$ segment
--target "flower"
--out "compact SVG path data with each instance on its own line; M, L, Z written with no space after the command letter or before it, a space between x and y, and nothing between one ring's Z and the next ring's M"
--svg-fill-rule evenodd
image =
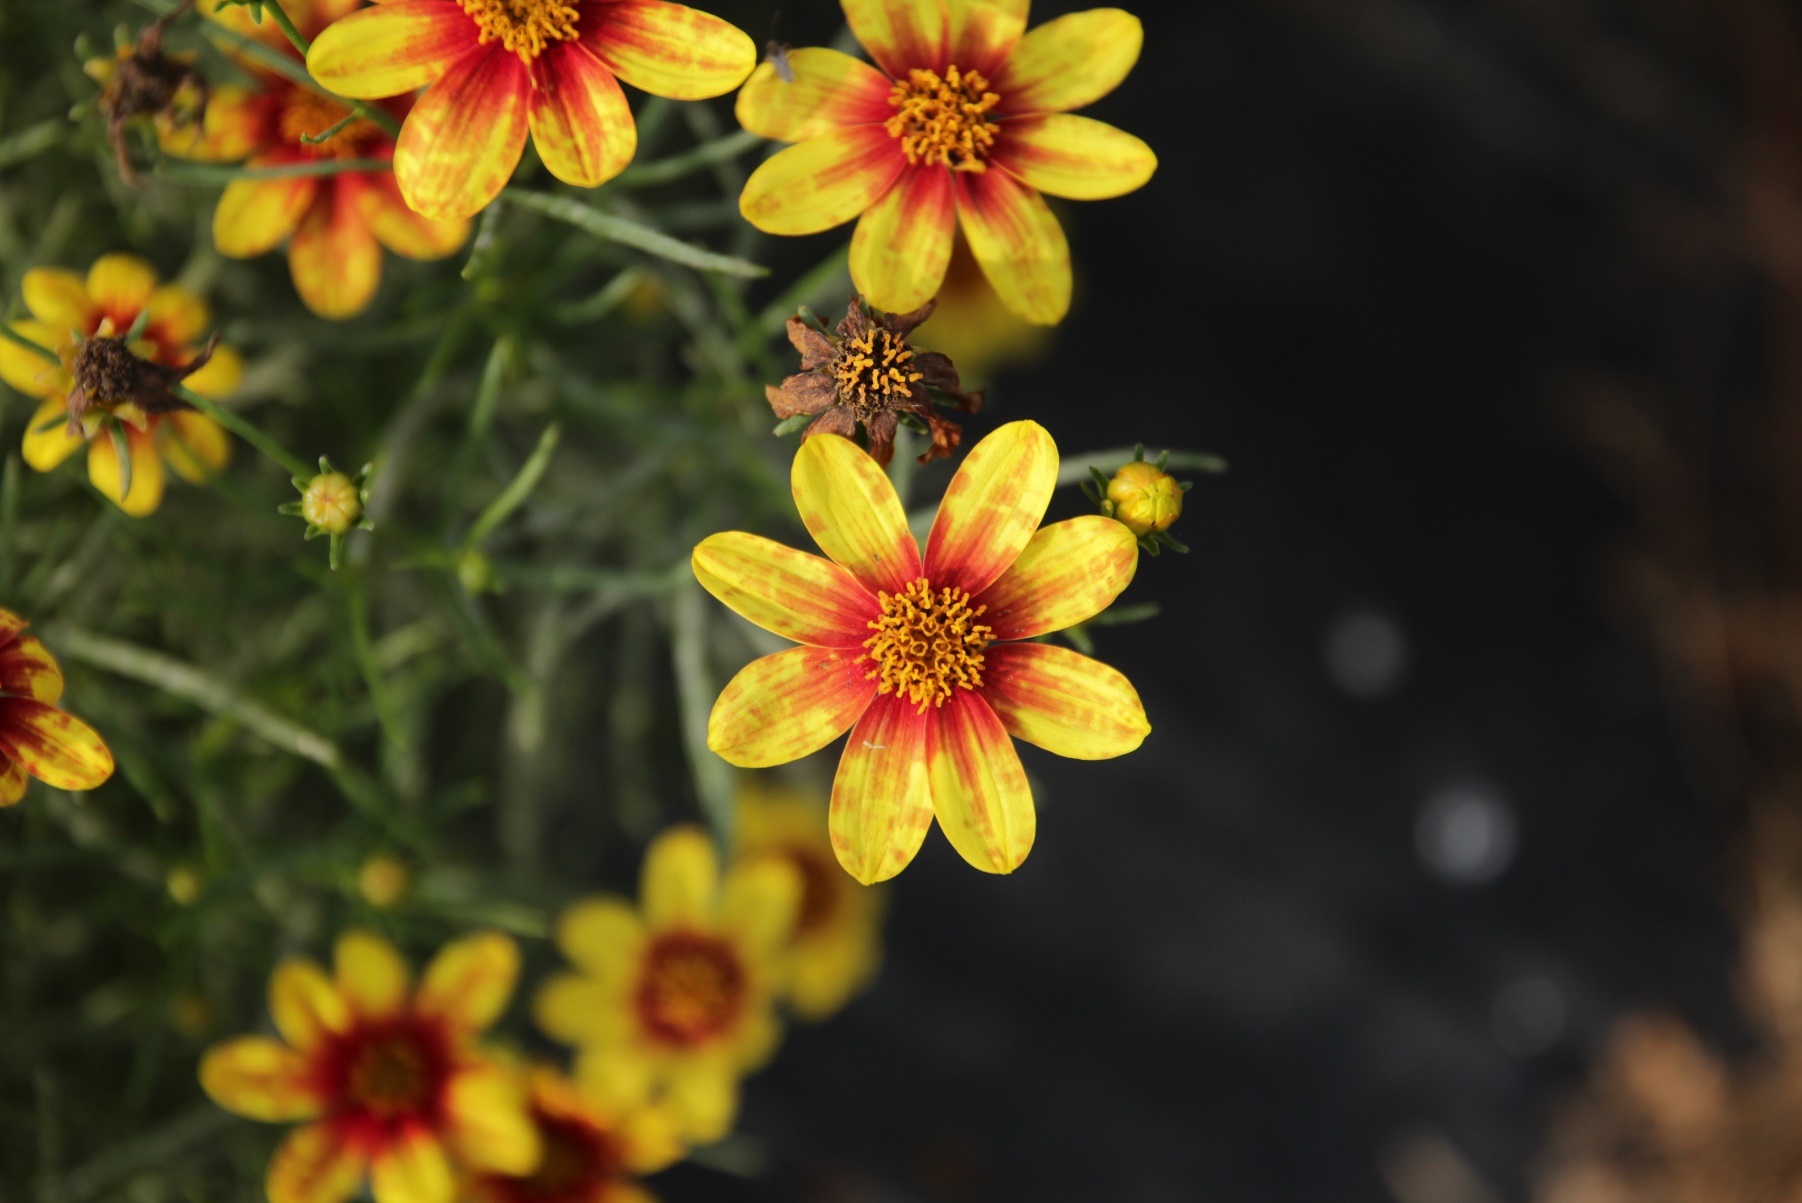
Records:
M676 1122L667 1107L641 1101L621 1106L583 1093L576 1084L552 1068L534 1065L527 1072L530 1114L544 1152L538 1167L527 1176L485 1172L469 1175L460 1197L467 1203L653 1203L652 1197L633 1181L636 1176L655 1172L678 1160L684 1152Z
M364 98L395 96L431 84L405 120L395 152L395 177L408 204L425 216L446 220L470 216L496 198L520 159L528 132L550 174L569 184L593 188L616 176L633 159L637 137L634 119L616 78L655 95L684 100L718 96L738 86L756 64L755 46L746 34L717 17L666 0L392 0L339 19L315 40L306 62L315 80L340 95Z
M1139 461L1123 465L1107 484L1106 497L1116 519L1128 527L1136 537L1167 530L1181 514L1184 492L1180 483L1153 463Z
M934 440L919 462L950 455L961 442L961 427L936 415L930 388L946 393L964 410L974 413L981 407L982 393L964 394L955 365L941 353L916 351L908 343L909 334L935 311L932 301L909 314L889 314L876 322L855 297L832 338L799 317L790 317L786 329L791 342L802 355L801 372L786 378L780 387L766 385L766 396L778 418L819 414L804 435L833 434L850 437L861 422L868 432L871 455L884 467L892 460L895 430L901 413L924 421Z
M1110 519L1091 514L1037 529L1058 480L1058 453L1050 435L1035 422L1003 425L972 449L947 488L922 557L894 488L872 459L845 439L825 437L804 441L794 460L791 486L802 519L827 560L742 531L710 535L692 553L693 572L705 588L742 617L801 646L755 660L727 685L709 715L708 746L735 766L768 767L809 755L851 729L832 790L828 829L840 865L865 884L890 878L911 862L935 817L963 859L984 871L1006 873L1021 865L1033 844L1036 822L1030 789L1010 735L1067 757L1102 760L1134 750L1150 730L1138 696L1123 674L1070 650L1027 640L1083 622L1109 605L1133 578L1139 552L1130 530Z
M1115 8L1074 13L1025 32L1028 0L841 0L850 28L874 59L876 67L829 48L803 48L787 54L795 81L787 84L767 62L758 68L739 95L736 114L747 131L794 144L755 170L741 194L740 211L755 227L778 235L810 234L860 218L850 247L850 271L857 289L884 311L909 312L933 296L946 272L955 226L960 224L976 258L1006 306L1030 322L1051 326L1068 312L1072 281L1066 236L1040 194L1087 200L1120 196L1144 185L1156 169L1156 157L1145 142L1103 123L1069 113L1113 91L1135 64L1143 40L1139 19Z
M555 1039L578 1047L577 1074L585 1089L607 1100L659 1099L668 1102L688 1139L704 1143L727 1133L737 1110L739 1077L767 1061L781 1034L771 1006L776 964L792 928L803 888L793 867L769 859L733 866L722 879L712 844L699 828L684 826L661 833L646 852L637 909L623 899L600 897L576 903L560 917L556 944L579 970L549 979L535 1001L538 1026Z
M179 369L194 367L205 351L192 345L212 320L205 302L181 285L160 284L153 268L137 256L114 253L97 259L85 277L61 268L35 268L25 274L21 289L32 318L10 323L11 330L41 347L60 349L65 365L59 368L10 340L0 340L0 379L29 396L45 399L26 427L22 457L35 470L48 473L86 444L90 482L129 514L142 517L158 509L165 489L164 465L189 482L201 484L226 466L231 449L223 429L209 417L192 411L149 412L132 398L89 396L84 385L80 406L97 405L96 412L83 412L77 429L61 419L79 382L77 369L94 369L90 380L121 380L127 376L115 353L125 351L149 364ZM203 365L186 375L185 386L212 400L233 390L242 374L242 362L231 348L217 347ZM90 355L136 330L141 317L144 326L128 344L107 347L108 362L88 361L76 340L103 340ZM130 449L129 492L125 492L112 430L120 430Z
M886 896L881 888L859 886L837 869L825 822L825 799L803 791L770 787L746 780L737 792L735 864L767 857L785 861L797 870L803 887L794 928L779 969L782 994L801 1018L818 1023L838 1011L875 976L881 957L880 929Z
M208 1049L199 1068L201 1085L220 1107L265 1122L307 1121L288 1136L269 1163L265 1185L270 1203L344 1203L369 1179L376 1203L451 1203L455 1189L453 1160L472 1170L527 1174L537 1165L541 1150L518 1078L478 1047L475 1039L504 1011L517 977L520 955L511 939L495 933L478 934L444 946L414 988L406 962L388 942L365 932L349 931L337 939L334 978L311 960L297 957L280 963L270 981L269 1007L280 1037L242 1036Z
M55 707L65 685L58 663L37 638L22 634L28 623L10 610L0 608L0 808L16 804L23 797L30 775L62 790L91 790L110 778L114 767L112 755L102 738L87 724Z
M207 116L209 91L206 79L192 68L192 56L167 56L160 47L166 26L182 10L178 9L145 26L134 44L122 32L113 58L92 58L83 63L84 72L102 86L98 104L121 177L134 187L142 183L131 163L125 133L130 121L149 116L160 134L178 131L191 140L200 136Z

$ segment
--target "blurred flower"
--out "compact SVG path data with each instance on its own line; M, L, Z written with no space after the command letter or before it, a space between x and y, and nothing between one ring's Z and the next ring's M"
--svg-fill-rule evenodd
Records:
M750 37L721 19L666 0L465 0L459 5L440 1L380 5L351 13L325 30L313 44L306 63L315 80L339 95L367 98L395 96L431 85L406 119L395 153L395 173L402 193L417 212L437 219L467 218L494 200L516 168L529 131L540 158L553 176L570 184L593 188L616 176L633 159L637 135L633 116L615 77L654 95L690 100L722 95L742 82L757 59Z
M194 371L169 373L206 398L218 400L237 387L243 363L232 349L217 346L201 366L194 366L207 352L193 345L212 320L205 302L181 285L159 284L154 268L134 255L114 253L98 258L85 277L63 268L35 268L25 274L21 288L31 318L10 323L11 330L42 347L58 349L65 363L59 368L10 340L0 340L0 379L29 396L46 399L29 421L23 443L23 459L35 470L48 473L86 444L90 482L129 514L142 517L158 509L165 487L164 465L189 482L201 484L226 466L231 449L225 433L210 417L191 411L151 412L142 397L93 396L96 382L143 380L123 370L117 356L127 354L147 364ZM129 492L125 492L113 432L119 432L130 449ZM99 343L85 358L80 352L90 339ZM64 413L79 419L79 429L72 431ZM163 396L174 379L163 382Z
M189 137L200 136L207 113L209 92L206 80L192 67L193 55L169 56L162 53L161 38L168 24L192 2L188 1L145 27L135 42L122 38L112 58L92 58L83 63L84 71L102 87L98 107L122 178L136 187L141 181L130 160L124 131L134 119L151 118L159 134L186 130Z
M778 235L809 235L860 217L849 255L853 282L881 310L914 310L933 296L945 274L957 224L1005 305L1030 322L1049 325L1062 320L1070 301L1071 270L1066 237L1040 193L1084 201L1119 196L1146 184L1158 164L1146 143L1107 124L1068 113L1112 92L1137 61L1143 34L1138 19L1116 8L1065 15L1026 34L1027 0L950 0L937 4L890 0L842 0L848 23L877 66L827 48L803 48L786 54L794 82L783 80L772 62L760 66L740 93L736 112L743 127L765 137L799 144L770 158L751 175L740 199L741 212L755 227Z
M865 884L890 878L911 862L935 816L962 857L985 872L1011 872L1029 853L1037 826L1031 792L1010 735L1069 757L1100 760L1135 750L1150 729L1137 693L1121 673L1070 650L1027 640L1081 623L1108 606L1133 578L1139 550L1129 529L1093 514L1037 529L1058 479L1058 450L1042 426L1025 420L1000 427L971 450L948 487L922 557L893 486L873 460L847 440L822 436L803 443L793 463L792 487L800 515L829 561L741 531L712 535L693 552L692 567L703 587L743 617L802 646L756 660L728 683L709 716L708 746L740 767L769 767L809 755L851 729L833 786L829 828L840 865Z
M190 906L198 900L203 890L203 880L199 872L190 865L182 864L171 868L166 875L165 884L167 892L172 900L182 906Z
M892 460L894 435L902 413L924 422L934 442L919 459L922 463L952 454L962 440L959 424L937 417L930 389L948 394L963 409L974 414L981 406L982 394L964 394L955 365L942 353L916 351L908 343L910 333L934 312L933 301L908 314L889 314L876 321L865 310L860 298L852 299L832 338L801 317L790 317L786 326L789 339L802 356L801 372L785 379L780 387L766 386L766 396L778 419L818 413L803 437L829 433L851 438L860 422L868 431L870 455L884 467Z
M88 725L55 707L65 685L58 663L37 638L22 634L28 623L10 610L0 608L0 807L12 806L23 798L29 775L62 790L91 790L110 778L114 767L112 755L102 738Z
M799 1016L814 1023L830 1017L873 979L881 959L881 924L886 890L857 884L837 868L827 831L825 799L802 791L769 787L745 781L738 791L735 831L737 862L749 862L765 856L785 861L796 869L803 888L794 928L780 967L782 992Z
M781 1036L771 1005L777 962L792 929L803 888L793 867L770 859L734 866L722 880L713 846L699 828L679 827L659 835L645 855L638 909L621 899L598 898L576 903L560 918L557 945L579 969L548 980L536 999L535 1014L540 1027L554 1039L579 1047L577 1074L585 1089L600 1099L624 1104L648 1096L669 1102L686 1138L703 1143L725 1135L737 1114L739 1077L767 1060Z
M544 1153L536 1169L526 1176L486 1172L469 1175L462 1192L463 1203L652 1203L651 1196L635 1183L634 1177L663 1169L684 1155L676 1121L667 1107L641 1101L620 1107L584 1094L575 1084L554 1069L537 1065L527 1071L531 1117Z
M932 324L916 333L914 343L942 353L957 363L965 380L986 381L1003 367L1028 363L1041 357L1050 344L1052 331L1025 321L1007 308L988 281L961 234L956 237L945 277L936 295L937 306Z
M1112 515L1138 536L1167 530L1181 514L1184 492L1178 481L1152 463L1140 461L1124 465L1114 475L1108 485L1106 498L1113 508Z
M411 884L411 875L406 865L394 856L386 854L377 854L366 859L358 870L358 891L369 905L382 909L393 906L407 894Z
M490 932L446 944L414 988L406 962L386 940L354 930L338 938L333 979L310 959L289 959L278 966L271 980L268 1005L280 1038L243 1036L212 1047L200 1063L200 1084L221 1107L266 1122L310 1121L290 1134L271 1160L265 1180L270 1203L343 1203L358 1192L367 1176L376 1203L450 1203L455 1191L453 1161L471 1170L527 1174L538 1164L541 1150L518 1078L480 1049L475 1040L505 1009L517 976L520 958L512 939Z

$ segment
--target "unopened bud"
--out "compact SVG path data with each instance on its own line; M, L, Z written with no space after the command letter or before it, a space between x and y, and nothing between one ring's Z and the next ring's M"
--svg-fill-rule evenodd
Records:
M1181 514L1184 494L1182 487L1173 477L1149 462L1126 463L1108 483L1107 496L1114 517L1139 537L1167 530Z
M405 895L410 885L410 874L406 866L395 857L385 854L378 854L367 859L360 868L358 879L359 893L372 906L385 909L392 906Z
M167 874L165 883L168 894L178 905L189 906L199 899L203 887L202 878L194 868L186 865L173 867Z
M304 489L301 504L301 515L311 526L331 535L344 535L357 523L362 513L360 489L350 478L339 472L329 472L314 476Z

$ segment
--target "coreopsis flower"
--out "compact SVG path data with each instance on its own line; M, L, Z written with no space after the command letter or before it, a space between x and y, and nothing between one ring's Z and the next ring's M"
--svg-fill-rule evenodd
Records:
M529 1113L544 1153L536 1169L525 1176L486 1172L468 1175L459 1196L463 1203L654 1203L653 1197L635 1182L637 1177L665 1168L684 1154L678 1125L667 1107L643 1100L622 1104L595 1097L552 1068L537 1065L528 1069Z
M799 1017L816 1023L837 1012L874 977L881 960L881 924L885 901L884 888L859 885L838 869L827 833L825 797L798 790L768 787L748 781L739 787L735 828L735 860L746 861L764 857L780 859L796 868L803 887L794 929L779 966L782 995Z
M56 349L64 362L59 368L10 340L0 340L0 379L27 395L44 399L26 427L22 456L33 469L46 473L86 446L90 481L129 515L144 516L158 509L165 489L165 466L192 483L203 483L227 464L231 449L224 430L210 418L187 409L167 389L178 380L207 399L218 400L234 389L242 374L242 361L229 347L193 345L212 320L205 302L183 286L160 283L152 266L132 254L109 254L95 261L86 276L61 268L35 268L25 274L21 288L31 318L10 323L11 330L42 347ZM114 431L121 432L130 450L129 491L116 453Z
M65 683L57 661L37 638L23 634L28 622L8 610L0 608L0 808L20 802L31 776L61 790L89 790L97 787L111 776L115 765L109 748L90 726L56 707Z
M525 1174L537 1166L542 1149L519 1078L478 1046L477 1038L504 1011L518 974L519 954L511 939L495 933L482 933L444 946L414 987L406 961L389 943L365 932L350 931L336 941L334 977L308 958L286 959L271 977L268 1006L280 1037L244 1036L215 1045L203 1057L198 1076L205 1091L227 1111L266 1122L304 1122L281 1145L268 1166L265 1185L270 1203L344 1203L369 1182L376 1203L452 1203L457 1169Z
M1112 516L1125 525L1138 537L1167 530L1181 514L1184 492L1181 483L1153 463L1138 461L1121 467L1108 482L1106 497Z
M873 58L875 67L832 49L806 47L787 54L794 82L783 82L772 63L760 66L740 93L736 114L746 130L796 145L770 158L747 180L740 211L758 229L781 235L811 234L859 218L850 251L850 271L857 288L882 310L906 313L932 298L947 270L955 225L960 225L979 263L1007 307L1032 323L1056 324L1068 310L1072 281L1067 241L1041 193L1080 201L1120 196L1144 185L1156 169L1156 157L1143 141L1106 124L1070 113L1113 91L1135 64L1143 38L1138 18L1114 8L1065 15L1026 33L1028 0L841 0L850 28Z
M943 498L922 556L891 482L870 457L844 438L824 437L804 441L793 462L792 489L801 517L826 560L744 532L716 533L694 549L692 570L709 592L749 621L802 645L752 662L727 685L709 715L708 746L735 766L770 767L809 755L851 730L833 784L828 831L840 865L865 884L890 878L911 862L935 818L964 860L988 872L1009 873L1025 860L1037 825L1031 792L1010 736L1072 758L1103 759L1133 751L1150 731L1139 697L1121 673L1064 647L1025 641L1081 623L1108 606L1133 578L1139 551L1130 530L1094 514L1038 528L1058 478L1058 449L1042 426L1023 420L998 428L968 453Z
M546 169L565 183L595 188L627 167L636 149L636 126L618 79L657 96L688 100L719 96L743 82L758 57L749 36L717 17L665 0L392 0L339 19L314 42L306 62L313 77L340 96L386 98L431 85L405 120L394 155L395 176L407 203L424 216L441 219L469 217L498 196L519 161L529 132Z
M136 187L141 181L130 159L125 133L131 121L149 117L160 133L182 131L185 138L201 137L208 107L209 91L206 79L193 68L193 56L164 55L161 45L164 32L169 23L192 2L188 1L145 27L135 41L121 40L113 57L90 59L83 64L85 72L102 86L98 106L122 179Z
M873 318L855 297L831 337L799 316L789 318L786 327L789 339L802 356L801 371L776 386L766 386L766 397L778 419L817 414L803 437L826 433L850 437L861 423L868 433L870 454L884 467L892 460L895 432L901 415L907 414L924 422L934 441L919 458L922 463L951 454L961 442L961 426L937 415L931 389L947 394L959 408L974 413L981 407L982 393L963 393L957 369L945 354L915 350L908 342L910 334L933 313L933 301L912 312Z
M221 255L251 259L286 244L291 278L304 304L318 316L342 321L363 311L375 296L382 276L383 248L409 259L436 260L453 253L469 239L469 224L466 220L434 221L415 213L403 200L391 170L342 172L330 175L236 180L227 186L213 213L213 238ZM208 123L213 135L197 140L178 128L161 133L161 145L170 155L210 162L244 161L250 169L325 161L393 159L395 139L373 122L358 117L320 143L304 141L330 131L353 114L346 104L295 83L247 58L241 63L258 81L258 88L222 87L214 98ZM284 8L303 35L311 37L361 5L359 0L285 0ZM214 0L211 19L261 41L271 50L301 60L270 19L257 26L243 7L219 8ZM396 116L404 115L410 102L401 98L388 106Z
M577 903L561 916L557 945L578 970L548 980L535 1000L538 1025L552 1038L578 1047L577 1078L597 1098L626 1101L649 1097L668 1104L689 1141L708 1142L726 1134L737 1112L740 1077L768 1060L781 1035L771 1002L778 961L791 932L803 889L793 866L767 858L734 866L722 877L712 843L698 827L679 827L659 835L646 853L637 908L621 898L596 898Z

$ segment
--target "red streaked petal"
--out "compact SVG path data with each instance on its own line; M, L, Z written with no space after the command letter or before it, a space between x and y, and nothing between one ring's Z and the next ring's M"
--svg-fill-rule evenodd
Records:
M520 59L497 41L459 58L422 96L405 119L394 153L394 175L404 199L416 212L438 221L466 218L481 210L503 189L518 163L527 139L530 75Z
M367 1154L364 1144L347 1138L331 1120L310 1123L294 1131L286 1138L271 1159L266 1173L265 1188L270 1203L343 1203L357 1193L366 1172Z
M942 72L947 65L949 34L946 0L842 0L842 6L852 32L878 65L892 77L904 79L910 68L925 68Z
M1138 562L1138 544L1131 531L1114 519L1092 514L1045 526L1034 533L1014 562L992 585L971 600L984 608L981 620L992 628L996 640L1024 639L1065 629L1091 618L1111 604L1133 578Z
M313 1052L333 1035L346 1031L352 1021L349 1008L333 982L316 962L304 957L290 957L279 963L271 976L268 989L268 1006L276 1029L291 1046L303 1052Z
M391 173L371 173L358 176L354 193L365 220L377 239L392 252L411 259L432 260L444 258L463 246L470 235L470 222L466 219L436 221L417 214L406 204Z
M400 95L439 81L460 59L478 46L480 32L474 20L454 0L394 0L381 6L357 11L332 24L315 39L307 56L307 70L320 84L339 95L360 98L381 98Z
M778 235L805 235L833 228L862 214L884 196L907 165L898 143L880 124L838 128L782 150L759 166L748 179L740 198L740 213L758 229Z
M948 0L949 30L949 61L964 70L975 70L992 79L1024 33L1029 11L1029 0Z
M828 829L837 859L847 872L866 885L891 878L905 868L918 852L934 815L928 775L928 730L932 717L904 698L885 694L874 699L852 731L834 778Z
M860 647L870 635L868 624L881 612L875 598L848 570L828 560L746 532L726 532L710 536L695 548L690 561L697 580L717 599L754 624L795 642L812 646L848 648Z
M784 82L769 62L759 66L739 92L734 110L742 127L763 137L796 143L841 127L885 123L895 112L888 100L893 85L888 78L867 63L833 49L808 46L787 52L794 82Z
M991 646L984 654L982 694L1010 734L1053 753L1074 759L1099 760L1123 755L1136 749L1151 730L1141 702L1129 681L1115 669L1066 648L1049 644L1016 643Z
M310 208L319 190L320 180L311 176L285 179L238 179L227 186L215 209L212 226L216 249L223 255L233 258L253 257L273 249L292 233ZM264 160L252 160L251 166L268 165Z
M30 778L22 766L4 756L0 756L0 808L6 808L16 804L24 797Z
M1157 156L1143 140L1102 122L1071 114L1044 114L1002 122L991 160L1044 194L1078 200L1108 199L1132 192L1147 183L1157 168Z
M289 249L290 272L297 292L308 309L324 319L343 320L354 316L367 307L379 287L382 268L381 247L363 219L351 191L336 182L323 188L294 233Z
M610 71L581 43L559 43L548 48L534 63L535 87L530 100L529 123L535 145L548 170L561 181L584 187L596 187L618 175L631 161L637 146L636 126L626 98Z
M18 695L47 704L54 704L61 696L64 682L59 666L54 658L37 638L23 634L5 641L4 631L0 628L0 659L0 693Z
M400 1129L370 1155L370 1191L375 1203L452 1203L456 1190L455 1173L444 1145L431 1129L422 1126Z
M710 711L707 746L730 763L744 768L764 768L791 762L821 749L855 723L875 695L876 682L868 678L860 649L836 649L801 646L758 659L742 669L724 689Z
M672 99L693 100L720 96L739 86L757 63L756 46L747 34L717 16L664 0L591 0L582 6L579 27L582 40L615 75L640 90Z
M199 1066L199 1080L207 1095L222 1107L238 1115L264 1122L289 1122L310 1119L322 1113L327 1101L315 1080L309 1060L303 1054L268 1036L248 1036L230 1040L208 1049Z
M936 294L949 264L955 228L955 193L948 169L935 167L906 170L897 184L861 217L855 230L849 256L850 273L858 290L877 308L901 314L919 308Z
M998 169L981 173L957 172L959 217L967 242L997 295L1011 312L1038 325L1055 325L1069 309L1072 281L1068 244L1060 224L1038 192L1004 170Z
M29 626L28 622L11 610L0 607L0 645L10 640Z
M848 570L871 591L899 592L922 575L918 546L907 525L905 512L890 480L871 457L847 439L834 435L821 435L806 439L796 454L791 471L791 490L802 521L827 557Z
M505 1009L518 979L520 964L519 948L511 937L488 930L446 944L428 964L415 995L414 1007L417 1014L439 1016L457 1034L477 1033L491 1026Z
M1049 433L1034 421L1016 421L995 429L971 450L948 486L926 544L925 573L935 588L955 587L976 595L995 583L1017 559L1037 529L1056 486L1059 454Z
M23 766L27 772L55 788L74 791L94 789L112 776L114 765L112 754L96 731L81 720L43 702L23 697L0 697L0 754Z
M997 111L1010 115L1069 111L1092 103L1118 86L1136 64L1144 39L1140 19L1120 9L1106 8L1067 14L1031 30L1022 37L992 81L992 89L1001 97Z
M958 689L933 713L929 731L929 769L934 811L948 839L967 862L987 873L1009 873L1019 866L1030 852L1036 833L1036 815L1025 772L1004 726L984 698L972 690Z

